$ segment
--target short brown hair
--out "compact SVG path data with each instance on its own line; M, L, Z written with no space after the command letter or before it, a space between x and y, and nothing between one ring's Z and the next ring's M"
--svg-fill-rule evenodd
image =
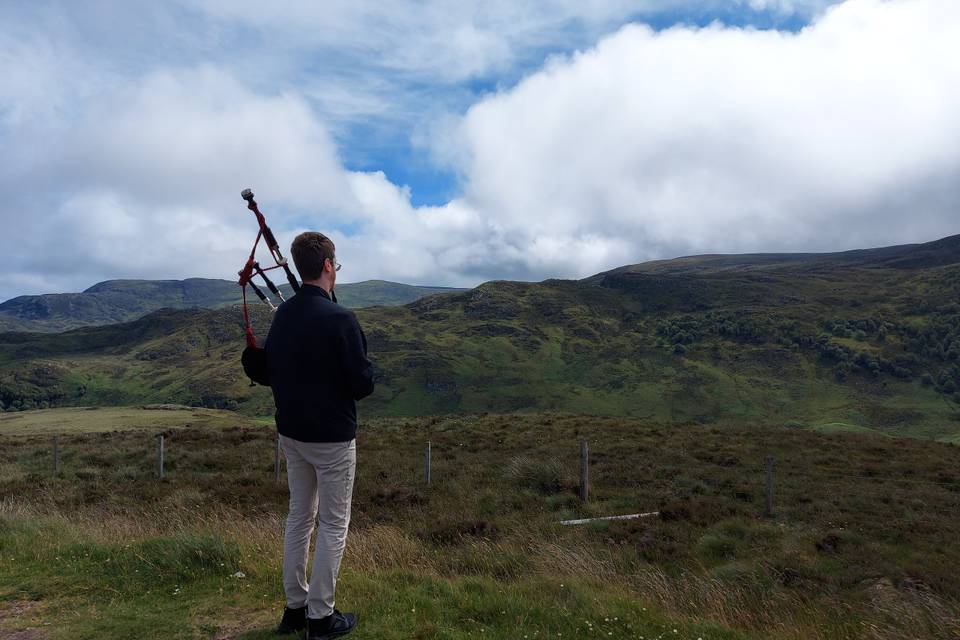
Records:
M308 231L300 234L295 238L291 246L291 255L302 280L318 280L322 274L325 260L329 259L333 260L335 256L335 244L326 236L318 232Z

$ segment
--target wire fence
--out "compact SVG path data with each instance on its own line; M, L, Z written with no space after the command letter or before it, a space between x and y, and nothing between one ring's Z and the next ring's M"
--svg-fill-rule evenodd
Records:
M738 464L734 480L730 480L730 461L697 460L697 474L689 475L691 465L673 464L660 460L645 468L612 472L604 461L619 454L616 448L584 439L555 447L569 452L552 461L527 461L541 465L549 477L529 481L543 483L549 490L570 491L584 507L594 501L622 504L623 500L610 500L610 493L632 483L645 488L637 493L637 498L660 502L705 491L699 486L714 481L722 470L727 476L720 484L736 498L759 504L758 516L773 519L809 503L840 502L842 491L850 492L852 486L876 499L876 505L893 499L892 491L926 489L923 505L901 507L901 512L912 522L941 526L960 515L960 479L951 468L928 470L928 477L915 477L871 470L867 472L819 464L805 467L802 461L768 455L752 464ZM434 490L462 476L512 477L515 481L522 473L517 471L518 460L525 460L521 451L496 449L498 443L484 443L485 460L470 460L477 447L448 437L442 442L427 440L418 446L413 441L400 452L394 444L391 453L394 460L405 460L401 481L424 491ZM140 447L134 446L126 458L131 465L148 463L157 482L175 481L177 475L186 471L203 472L217 468L218 462L198 456L178 462L171 478L170 455L186 449L196 452L195 437L180 442L176 431L143 436ZM71 442L68 437L53 435L45 446L34 440L35 453L46 451L47 464L40 465L36 455L29 461L21 459L19 466L30 465L32 473L42 473L42 465L52 476L62 476L72 467L71 450L89 450L89 441ZM246 447L264 452L248 470L278 485L285 483L283 454L279 439L259 432ZM881 519L890 515L890 509L874 509L870 502L858 504L858 515ZM637 503L636 513L659 514L655 504ZM608 513L595 517L601 519L634 513Z

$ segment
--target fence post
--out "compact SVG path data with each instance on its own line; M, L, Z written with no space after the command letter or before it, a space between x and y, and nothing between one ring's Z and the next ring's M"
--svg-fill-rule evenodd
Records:
M425 474L425 480L426 486L430 487L432 479L431 476L431 467L432 449L432 445L431 441L427 441L425 455L425 466L424 470Z
M275 481L278 485L280 483L281 475L281 447L279 437L279 433L275 442Z
M53 435L53 461L54 475L58 475L60 471L59 443L59 435Z
M589 465L588 444L586 440L581 440L580 445L580 499L584 502L588 502L589 484Z
M158 477L161 481L164 477L164 435L159 433L158 438L158 456L157 469Z
M774 458L771 456L767 456L766 461L766 480L765 511L764 515L769 518L773 516L773 468Z

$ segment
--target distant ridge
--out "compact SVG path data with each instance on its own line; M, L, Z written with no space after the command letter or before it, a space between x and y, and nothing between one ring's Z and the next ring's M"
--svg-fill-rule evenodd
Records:
M856 279L852 272L876 273L905 274L913 270L934 268L960 264L960 234L931 242L829 253L777 253L696 255L624 266L583 279L580 283L628 293L648 311L698 312L720 305L738 304L744 306L767 304L774 299L783 304L792 304L804 299L799 294L801 288L786 284L801 278L818 277Z
M908 270L960 264L960 235L953 235L932 242L828 253L777 253L696 255L624 266L585 278L581 283L632 292L646 301L649 309L699 309L721 297L729 299L740 294L743 303L751 303L750 293L743 288L744 281L793 274L827 272L838 269L875 269ZM216 279L191 278L183 280L109 280L95 284L82 292L20 296L0 304L0 331L30 331L53 332L75 328L131 321L160 309L219 308L239 303L239 298L236 282ZM408 304L433 294L465 292L465 289L410 285L380 280L339 285L336 290L341 304L354 308ZM727 276L724 281L690 280L691 277ZM767 295L763 289L753 288L755 296ZM285 295L289 295L289 285L280 287Z
M190 278L183 280L111 280L100 282L79 293L65 293L19 296L0 304L0 330L56 332L79 327L104 325L134 320L160 309L212 309L240 303L240 296L237 282L217 279ZM337 293L340 303L353 308L410 303L427 295L463 291L455 288L417 286L378 280L337 285ZM290 289L288 285L280 289L288 296Z
M801 269L805 268L810 270L844 267L911 268L926 268L960 263L960 235L954 235L934 241L923 243L825 253L767 253L745 254L710 254L687 256L664 260L658 260L621 267L589 277L587 280L597 279L609 274L628 272L647 272L670 273L742 270Z

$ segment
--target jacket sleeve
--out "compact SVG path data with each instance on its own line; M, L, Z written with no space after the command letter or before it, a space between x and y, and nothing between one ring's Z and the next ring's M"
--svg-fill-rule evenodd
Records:
M367 344L365 336L355 317L351 314L345 323L340 342L340 360L346 384L354 400L359 400L371 394L374 388L373 375L373 364L367 357Z

